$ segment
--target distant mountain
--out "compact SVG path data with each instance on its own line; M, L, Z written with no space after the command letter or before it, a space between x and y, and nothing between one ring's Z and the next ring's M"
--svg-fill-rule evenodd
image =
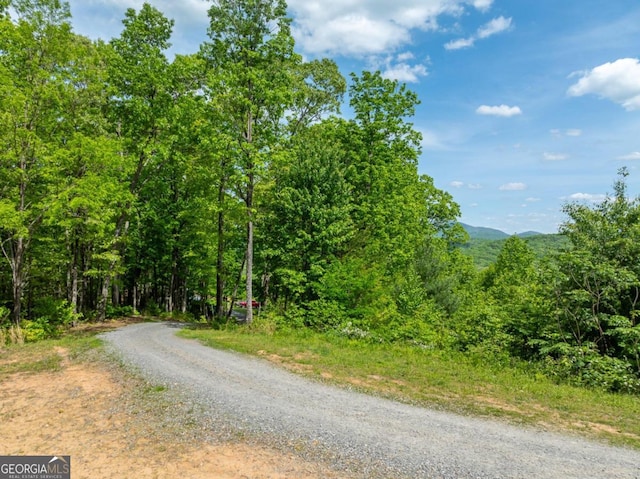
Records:
M544 234L539 232L533 231L525 231L527 232L518 233L517 236L524 238L530 237L543 235Z
M466 254L472 257L477 268L482 269L495 262L506 240L511 236L502 231L495 229L483 227L476 227L460 223L470 236L469 242L461 246L461 250ZM533 251L536 257L539 259L555 254L569 245L569 241L565 236L558 234L544 234L532 231L527 231L517 235L525 241Z
M511 236L503 231L491 228L472 226L464 223L460 223L462 227L466 230L472 240L473 239L496 240L505 239ZM541 235L542 233L531 231L520 233L516 235L523 238Z
M460 223L461 225L466 231L471 239L477 239L494 240L505 239L510 236L506 233L496 229L484 227L478 227L469 225L464 223Z

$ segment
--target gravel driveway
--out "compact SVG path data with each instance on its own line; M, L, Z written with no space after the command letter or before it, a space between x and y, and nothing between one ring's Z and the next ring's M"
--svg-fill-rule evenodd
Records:
M640 453L622 448L609 447L570 436L564 436L410 406L307 380L273 366L266 361L206 347L197 342L175 337L178 325L167 323L143 323L130 326L102 335L126 363L132 365L148 378L178 391L199 407L212 427L224 427L260 437L282 447L288 447L331 461L338 467L365 477L458 478L640 478Z

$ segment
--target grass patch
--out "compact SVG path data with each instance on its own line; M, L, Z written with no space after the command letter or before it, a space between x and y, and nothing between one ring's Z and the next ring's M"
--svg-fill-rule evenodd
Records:
M263 357L285 368L308 377L413 404L466 414L506 419L510 422L538 427L559 432L570 433L640 449L640 397L606 393L599 391L558 384L543 376L527 370L526 365L504 365L475 356L448 351L441 351L396 344L373 344L330 335L315 334L308 331L291 331L272 334L247 330L242 328L230 328L225 330L183 330L179 334L184 337L197 339L209 346L236 351Z
M10 374L21 373L37 373L49 371L59 371L62 367L63 362L70 359L75 359L90 350L99 347L102 343L95 335L84 332L74 332L57 339L52 339L22 344L7 345L0 349L0 381Z

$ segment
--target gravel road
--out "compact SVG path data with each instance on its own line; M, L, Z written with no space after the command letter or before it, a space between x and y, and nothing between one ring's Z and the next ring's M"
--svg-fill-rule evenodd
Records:
M576 438L410 406L307 380L273 366L265 361L206 347L197 342L175 337L178 325L167 323L143 323L130 326L102 335L122 359L152 381L166 385L184 395L195 404L213 427L225 427L261 438L281 447L288 447L332 462L338 468L363 477L420 478L640 478L640 453L622 448L610 447Z

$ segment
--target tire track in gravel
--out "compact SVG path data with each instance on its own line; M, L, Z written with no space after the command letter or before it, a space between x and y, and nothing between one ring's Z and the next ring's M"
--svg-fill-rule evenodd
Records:
M102 336L123 359L150 379L178 391L197 404L210 423L255 435L273 445L300 450L304 455L332 462L335 467L367 477L456 478L640 478L640 453L627 449L607 446L577 438L411 406L326 385L302 378L259 359L206 347L195 341L179 338L174 334L179 325L168 323L143 323L125 327Z

